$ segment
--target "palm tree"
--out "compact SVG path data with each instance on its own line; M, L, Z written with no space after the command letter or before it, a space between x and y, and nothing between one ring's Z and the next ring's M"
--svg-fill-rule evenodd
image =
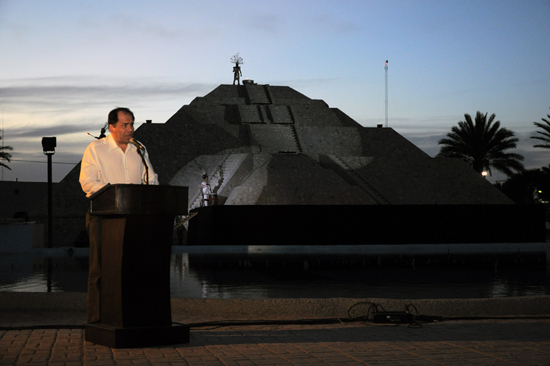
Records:
M11 170L12 169L3 162L5 160L8 162L10 162L11 156L12 155L7 152L9 149L9 151L13 150L13 147L9 146L2 146L4 145L0 146L0 157L1 161L0 162L0 166L5 167ZM1 141L2 137L0 134L0 139Z
M533 136L530 138L540 140L544 142L544 144L542 144L532 145L535 147L550 149L550 114L547 114L548 120L544 118L540 118L545 122L545 124L538 122L533 122L535 126L536 126L542 130L543 131L538 131L536 132L542 136Z
M542 167L544 168L526 170L521 173L515 174L508 178L505 182L501 184L500 189L510 198L519 204L531 204L541 202L547 202L550 197L550 177L548 167Z
M487 113L483 114L478 111L475 118L475 124L469 114L464 114L465 120L458 122L458 126L452 127L446 138L439 140L437 144L442 145L437 157L446 157L461 158L474 168L474 170L480 174L485 171L492 175L491 167L509 176L511 176L515 171L520 172L524 171L523 161L524 157L518 154L506 152L508 150L516 148L516 142L519 140L514 136L514 132L500 126L500 121L495 121L495 113L487 119Z

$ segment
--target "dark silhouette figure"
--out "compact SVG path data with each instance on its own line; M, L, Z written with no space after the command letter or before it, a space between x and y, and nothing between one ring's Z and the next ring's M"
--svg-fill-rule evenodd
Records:
M238 53L231 58L231 62L235 64L233 68L234 77L233 84L234 86L236 81L238 86L239 84L240 86L240 78L242 75L241 69L239 65L244 63L242 57L239 56L239 53Z
M237 83L237 85L240 85L240 76L242 76L242 73L240 67L238 63L235 64L237 65L233 67L234 76L233 85L235 85L235 80Z

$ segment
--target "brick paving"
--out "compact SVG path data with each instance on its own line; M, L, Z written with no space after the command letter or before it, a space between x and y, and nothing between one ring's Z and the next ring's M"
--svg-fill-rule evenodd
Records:
M414 328L403 325L383 325L355 322L327 324L271 324L218 326L214 324L206 326L192 327L190 343L158 347L115 349L84 341L83 319L86 315L82 312L51 312L27 313L14 311L8 312L2 311L0 320L3 327L0 331L0 365L221 365L225 366L270 365L494 365L550 365L550 318L534 319L456 320L422 324L422 327ZM219 319L188 319L175 317L177 321L184 321L190 324Z

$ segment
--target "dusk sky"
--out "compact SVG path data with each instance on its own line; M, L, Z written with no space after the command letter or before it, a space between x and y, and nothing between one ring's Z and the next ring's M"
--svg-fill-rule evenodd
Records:
M222 84L231 84L233 80L231 58L237 52L244 59L243 76L261 84L289 86L312 99L322 99L331 107L340 109L363 126L372 127L385 123L385 61L389 60L388 80L389 126L433 157L440 150L437 141L468 114L475 116L476 111L495 113L502 126L514 131L520 140L516 152L524 155L526 168L538 168L550 164L550 151L533 148L536 129L533 124L550 114L550 0L469 0L404 1L335 0L148 1L0 0L0 114L4 145L13 146L11 170L1 169L3 181L47 181L46 157L42 152L41 140L45 135L58 137L52 178L57 183L79 162L86 147L93 139L86 132L98 135L111 109L120 106L130 107L136 115L136 128L147 119L163 124L180 108ZM502 175L494 174L491 180L503 179Z

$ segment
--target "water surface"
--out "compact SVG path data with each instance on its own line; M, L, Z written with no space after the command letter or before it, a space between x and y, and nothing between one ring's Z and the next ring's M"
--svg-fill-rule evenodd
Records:
M461 263L413 258L382 258L345 255L264 254L260 255L240 254L198 254L172 253L170 269L171 296L177 298L229 298L234 299L257 298L384 298L407 299L442 298L485 298L550 295L550 276L541 260L536 258L523 258L523 264L512 258L479 258ZM55 255L48 255L47 251L40 254L23 254L1 255L0 260L0 291L49 292L86 292L88 257L77 253L55 251Z

